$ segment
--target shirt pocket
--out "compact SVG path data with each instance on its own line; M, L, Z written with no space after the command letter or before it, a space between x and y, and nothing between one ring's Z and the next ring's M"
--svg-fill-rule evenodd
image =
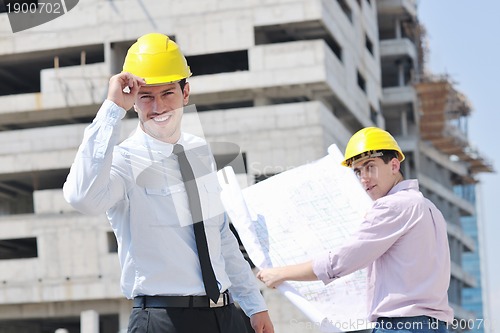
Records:
M185 226L191 224L189 207L185 189L183 184L177 184L177 185L158 187L146 187L145 191L147 202L148 202L147 207L153 214L149 224L152 226L177 227Z

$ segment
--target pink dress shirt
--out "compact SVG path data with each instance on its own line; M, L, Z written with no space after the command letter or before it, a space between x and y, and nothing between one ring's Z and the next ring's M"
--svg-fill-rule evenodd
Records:
M368 319L375 322L378 317L405 317L425 315L447 322L453 321L453 310L449 307L447 294L450 278L450 255L445 221L441 212L419 191L418 180L405 180L395 185L386 196L374 201L373 206L368 212L358 231L341 247L328 252L314 260L313 269L316 276L326 284L336 279L368 266Z

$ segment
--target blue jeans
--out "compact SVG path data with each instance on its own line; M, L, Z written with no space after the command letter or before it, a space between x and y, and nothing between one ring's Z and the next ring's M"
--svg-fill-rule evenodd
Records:
M414 317L396 317L388 318L384 317L378 318L376 326L371 333L393 333L397 332L404 333L448 333L447 323L427 316L418 316Z

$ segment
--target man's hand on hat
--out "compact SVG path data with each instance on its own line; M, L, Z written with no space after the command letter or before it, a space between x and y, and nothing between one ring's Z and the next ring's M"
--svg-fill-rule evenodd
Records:
M109 84L107 99L113 102L124 109L128 110L132 108L135 102L137 95L139 91L140 87L145 86L146 84L145 80L132 74L126 72L122 72L111 77Z

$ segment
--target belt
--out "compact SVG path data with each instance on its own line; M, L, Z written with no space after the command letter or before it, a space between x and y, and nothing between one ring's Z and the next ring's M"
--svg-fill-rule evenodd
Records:
M134 298L133 308L168 308L172 307L177 308L213 308L226 306L233 303L233 299L229 291L225 291L220 296L216 304L207 296L138 296Z

